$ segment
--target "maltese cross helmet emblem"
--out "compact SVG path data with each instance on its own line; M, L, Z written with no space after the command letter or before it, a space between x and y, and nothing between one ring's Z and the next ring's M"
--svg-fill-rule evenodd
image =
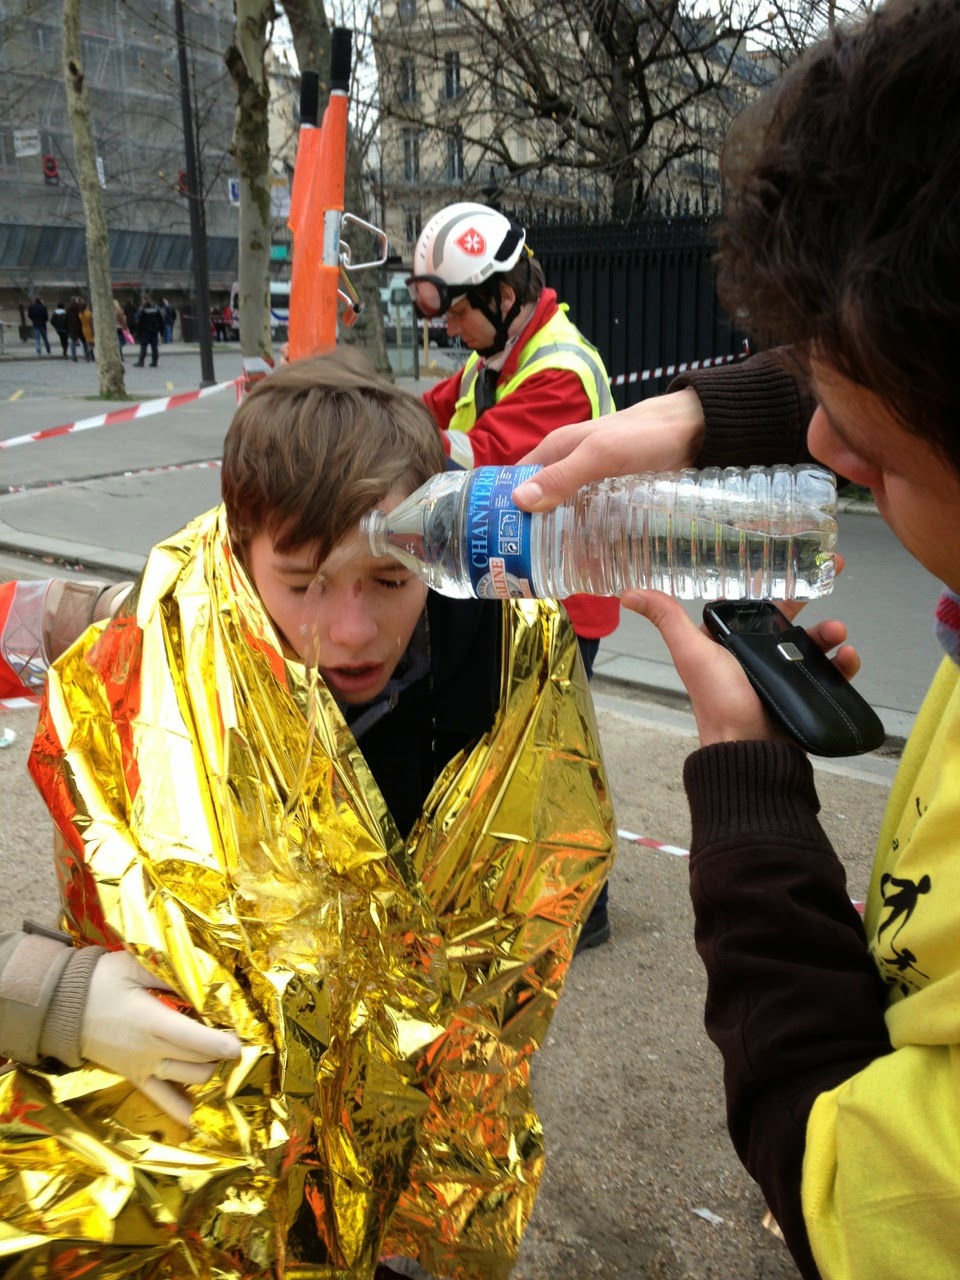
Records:
M472 256L482 256L486 250L486 246L484 238L480 232L473 228L469 228L456 239L456 244L462 249L465 254Z

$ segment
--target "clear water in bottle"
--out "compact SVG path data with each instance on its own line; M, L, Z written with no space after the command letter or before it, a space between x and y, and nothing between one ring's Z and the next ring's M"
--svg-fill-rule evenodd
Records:
M468 472L450 471L434 477L390 513L370 512L361 525L374 555L392 554L436 590L456 598L564 597L577 593L616 595L631 587L654 588L680 598L811 599L831 591L836 569L836 490L833 475L819 466L802 466L651 473L607 480L586 486L552 513L529 515L512 504L512 489L535 473L536 467L487 467Z

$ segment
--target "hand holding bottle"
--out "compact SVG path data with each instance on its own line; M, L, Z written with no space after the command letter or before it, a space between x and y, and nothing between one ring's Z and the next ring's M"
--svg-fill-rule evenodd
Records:
M699 399L692 387L639 402L621 411L593 420L559 428L546 436L536 448L520 460L520 464L540 464L542 469L535 478L514 489L514 502L526 512L549 512L585 485L606 478L648 472L672 471L691 466L701 447L704 430L704 413Z

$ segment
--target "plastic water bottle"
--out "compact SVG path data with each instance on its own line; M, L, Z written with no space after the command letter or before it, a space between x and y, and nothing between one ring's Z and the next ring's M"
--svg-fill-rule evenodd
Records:
M602 481L583 487L565 504L546 514L523 513L512 503L512 489L538 471L536 466L494 467L440 473L388 513L373 510L360 524L373 555L391 554L439 593L460 598L564 598L572 594L616 595L629 588L655 588L680 598L808 599L828 594L835 578L836 490L833 474L819 467L803 465L650 473Z

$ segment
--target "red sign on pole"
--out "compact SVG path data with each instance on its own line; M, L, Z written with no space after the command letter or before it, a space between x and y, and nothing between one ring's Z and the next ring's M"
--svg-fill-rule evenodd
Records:
M59 168L57 159L53 155L47 154L43 156L42 164L45 183L48 185L57 185L59 182Z

